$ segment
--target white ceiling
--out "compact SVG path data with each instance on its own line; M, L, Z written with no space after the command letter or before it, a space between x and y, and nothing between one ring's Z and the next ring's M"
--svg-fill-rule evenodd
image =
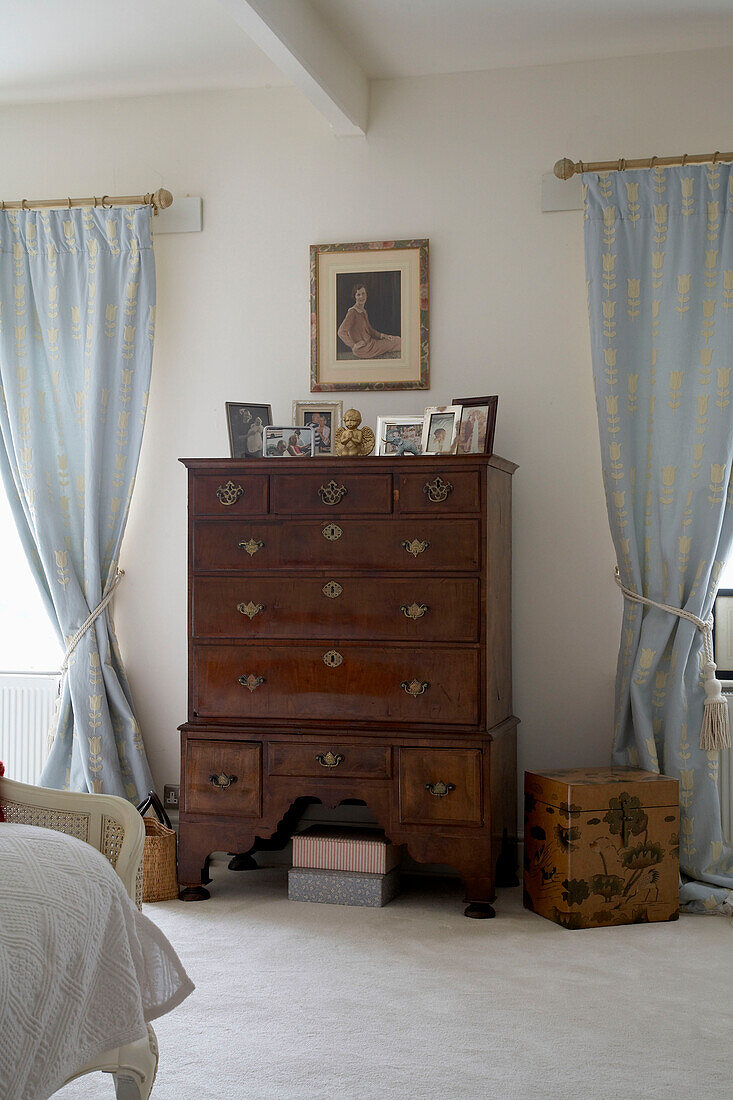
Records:
M313 8L358 68L369 78L388 78L542 64L733 45L733 0L296 0ZM254 44L219 0L0 0L0 102L25 102L137 95L161 92L263 86L290 83L287 77Z

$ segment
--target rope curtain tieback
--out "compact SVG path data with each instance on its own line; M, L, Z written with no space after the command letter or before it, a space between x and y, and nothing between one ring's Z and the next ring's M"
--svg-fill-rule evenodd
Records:
M68 645L61 668L62 678L67 674L70 657L83 636L108 605L118 585L125 573L123 569L117 569L106 594L73 636Z
M618 566L615 566L614 581L628 600L644 605L657 608L691 622L702 632L705 658L703 667L705 695L703 721L700 737L700 748L706 751L715 751L732 747L729 727L728 704L722 692L722 686L715 676L716 668L713 649L712 630L714 621L712 615L705 620L683 609L649 599L640 595L629 588L621 581Z

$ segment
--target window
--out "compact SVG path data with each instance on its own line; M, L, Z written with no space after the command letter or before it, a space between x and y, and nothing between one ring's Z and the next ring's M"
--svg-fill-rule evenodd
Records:
M47 672L59 670L63 659L63 652L27 561L4 488L0 481L0 607L0 670L4 672Z

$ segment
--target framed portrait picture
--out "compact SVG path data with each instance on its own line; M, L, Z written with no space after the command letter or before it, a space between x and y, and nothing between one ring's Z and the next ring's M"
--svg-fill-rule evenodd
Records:
M387 456L412 454L419 455L423 453L422 439L424 420L424 415L396 415L392 416L379 416L377 420L376 437L376 454Z
M292 418L295 425L313 426L315 442L315 455L334 455L334 437L343 417L343 402L307 401L294 401L292 407Z
M231 454L231 458L254 458L263 456L263 438L264 428L272 422L271 405L226 402L226 412Z
M422 439L423 454L455 454L455 449L459 424L462 410L460 405L429 407L425 409Z
M498 405L498 395L482 397L453 399L453 404L462 406L462 411L456 453L461 454L492 454Z
M312 457L315 452L315 433L313 427L296 426L267 426L264 433L264 445L265 457L269 458L278 457Z
M429 389L429 306L428 239L381 242L313 245L310 250L311 331L311 391Z

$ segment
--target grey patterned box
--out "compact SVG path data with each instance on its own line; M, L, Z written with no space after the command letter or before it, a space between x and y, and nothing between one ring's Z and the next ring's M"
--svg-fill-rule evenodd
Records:
M389 903L399 893L399 870L395 869L386 874L292 867L288 874L288 896L290 900L354 906L381 907Z

